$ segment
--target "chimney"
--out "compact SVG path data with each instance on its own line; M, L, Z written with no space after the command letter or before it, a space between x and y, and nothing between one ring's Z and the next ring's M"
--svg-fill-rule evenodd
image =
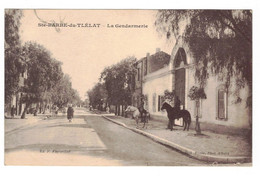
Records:
M148 53L147 52L146 57L149 57L150 55L150 53Z
M160 48L156 48L156 53L160 52Z

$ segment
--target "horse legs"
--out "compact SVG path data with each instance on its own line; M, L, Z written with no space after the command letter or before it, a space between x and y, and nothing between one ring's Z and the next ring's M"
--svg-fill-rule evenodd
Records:
M173 128L173 124L174 120L172 118L170 121L170 129L172 132Z
M145 127L146 121L144 118L143 125L143 129Z
M190 121L188 123L187 131L189 131Z
M145 126L147 130L147 126L146 123L148 123L148 116L146 115L145 114L144 119L143 124L144 122L143 129Z
M187 126L187 122L185 120L184 122L184 128L183 130L184 132Z
M136 128L138 128L139 121L138 118L140 117L136 116L138 117L135 117L136 123Z
M168 124L166 129L170 129L170 120L169 118Z

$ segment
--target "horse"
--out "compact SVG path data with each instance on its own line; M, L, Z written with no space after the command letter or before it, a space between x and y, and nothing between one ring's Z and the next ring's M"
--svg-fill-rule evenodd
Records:
M179 110L179 114L176 109L177 108L174 108L169 104L166 102L164 102L161 108L161 110L166 109L168 118L169 119L169 123L168 126L171 130L172 132L173 128L173 123L175 119L183 118L184 126L184 132L186 128L187 126L187 131L189 131L189 127L191 122L191 116L189 112L190 111L184 110Z
M125 111L126 112L133 112L133 113L132 115L136 122L136 128L138 128L139 121L139 117L141 117L141 113L140 113L139 109L133 106L128 106ZM143 124L144 122L143 129L145 126L147 122L148 124L148 118L146 117L149 117L149 114L146 110L145 114ZM144 113L143 111L142 113Z
M150 113L145 109L141 106L141 107L138 108L138 109L140 113L141 118L141 122L148 123L148 120L150 120Z

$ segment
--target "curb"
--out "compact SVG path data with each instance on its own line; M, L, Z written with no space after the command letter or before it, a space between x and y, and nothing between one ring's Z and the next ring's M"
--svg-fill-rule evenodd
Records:
M184 147L172 142L159 137L149 133L145 132L141 130L129 127L123 123L122 123L100 114L102 117L114 123L124 127L135 132L143 135L157 142L173 149L177 150L190 156L196 159L208 162L211 162L216 163L214 162L221 163L247 163L252 162L252 158L250 157L221 157L212 155L208 155L200 154L197 152L188 148Z

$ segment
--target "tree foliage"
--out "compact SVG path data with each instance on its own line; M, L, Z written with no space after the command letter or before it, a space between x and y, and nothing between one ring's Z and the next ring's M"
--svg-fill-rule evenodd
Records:
M20 73L24 70L23 64L20 55L21 57L21 45L19 33L20 21L21 17L22 18L23 14L21 10L17 10L11 9L13 10L6 9L5 12L5 47L4 45L5 51L5 101L6 103L10 102L11 98L11 96L15 94L18 90L19 86L18 87Z
M107 92L104 82L103 84L101 83L97 83L91 90L87 91L87 92L89 99L90 104L94 107L96 107L100 105L101 107L102 101L102 100L107 99Z
M170 92L169 90L165 90L164 93L164 95L162 97L162 102L167 101L170 103L172 103L174 101L175 95L175 91Z
M200 87L205 87L210 74L214 74L218 75L220 80L224 81L228 87L234 83L236 86L236 94L239 95L239 90L247 85L249 86L249 100L252 93L252 11L248 10L158 10L157 19L155 23L157 30L166 35L168 39L173 37L176 39L181 36L183 37L193 55L196 70L195 73L197 79L200 84ZM231 81L233 77L236 81Z
M50 91L62 77L63 74L61 68L61 62L58 61L51 57L51 53L41 45L32 42L28 42L24 44L23 50L25 54L26 61L27 79L22 91L24 94L22 98L22 102L26 103L26 106L23 113L22 118L24 118L24 113L29 105L33 103L37 103L42 101L45 98L46 92Z
M22 10L10 9L6 9L5 12L5 48L9 48L14 49L12 48L20 47L21 44L20 39L19 33L20 21L23 15L23 14Z
M188 97L192 100L206 99L207 97L205 93L203 88L195 87L197 86L192 86L190 90L189 91Z
M114 105L125 104L131 104L131 99L134 89L134 76L136 72L136 68L132 66L136 61L136 57L129 57L125 59L116 64L109 67L105 68L101 74L100 80L105 82L104 83L107 91L108 97L108 101L109 103Z
M65 106L68 104L77 104L80 102L80 98L78 92L72 88L71 80L69 76L65 74L55 85L49 92L50 96L50 99L53 105L55 105L60 108Z

